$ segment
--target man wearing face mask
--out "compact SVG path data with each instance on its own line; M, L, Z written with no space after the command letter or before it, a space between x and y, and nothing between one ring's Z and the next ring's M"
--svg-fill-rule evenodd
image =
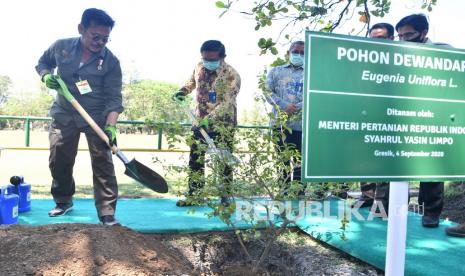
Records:
M422 225L425 227L438 227L439 223L439 217L443 208L444 198L444 182L420 182L420 187L418 201L420 206L423 206L424 212L422 219ZM428 44L446 45L442 43L433 43L427 36L429 28L429 24L425 15L421 14L412 14L401 19L396 25L396 31L398 32L398 36L401 41L405 41Z
M199 143L206 144L200 132L200 128L204 128L217 145L224 145L231 153L233 144L234 128L237 124L237 109L236 98L240 90L241 80L239 75L235 69L225 62L225 47L219 40L208 40L203 43L200 49L202 60L196 66L190 78L186 83L173 97L181 101L190 93L195 89L197 93L195 98L196 106L196 116L199 126L192 127L193 133L193 142L190 149L189 166L190 170L188 178L189 190L186 196L186 200L179 200L176 206L191 206L193 202L189 199L193 194L204 186L204 172L205 154L204 147L199 147ZM227 163L222 174L224 188L223 188L221 202L226 205L229 203L229 184L231 183L233 170Z
M300 153L302 144L302 114L303 92L304 60L305 46L304 41L294 41L291 45L287 53L289 57L289 63L281 66L274 67L269 72L265 84L266 91L265 95L268 103L272 105L274 114L278 116L278 113L283 111L287 113L288 117L286 125L291 131L286 128L281 128L274 119L271 123L276 131L280 132L284 132L285 138L278 140L277 151L283 151L285 144L292 144ZM301 169L299 163L292 173L292 180L301 181ZM286 182L290 182L291 177L287 175L283 175ZM290 167L290 160L283 165Z

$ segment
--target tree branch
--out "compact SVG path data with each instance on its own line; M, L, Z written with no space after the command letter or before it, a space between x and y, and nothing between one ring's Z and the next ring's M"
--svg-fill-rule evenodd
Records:
M368 37L370 29L370 24L371 16L368 9L368 0L364 0L364 5L366 20L366 26L367 28L366 35L364 36Z
M260 267L263 262L268 256L271 249L272 244L276 241L277 237L286 229L289 223L289 220L286 219L281 226L278 231L272 231L273 235L274 234L272 238L268 241L266 246L259 260L253 269L253 273L255 273L259 267ZM274 230L276 229L272 229L270 230Z
M330 31L331 32L338 26L339 26L340 23L344 15L344 14L348 9L352 2L352 0L348 0L348 2L343 10L339 15L339 17L337 21L331 26Z

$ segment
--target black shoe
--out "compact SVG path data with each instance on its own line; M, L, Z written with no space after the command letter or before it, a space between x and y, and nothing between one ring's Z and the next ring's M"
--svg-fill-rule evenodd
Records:
M108 226L121 226L121 224L117 221L113 215L105 215L101 217L100 216L100 221L103 225Z
M55 217L64 215L69 212L72 211L73 203L56 203L56 205L53 209L48 212L48 215L51 217Z
M423 227L433 228L438 227L439 223L439 217L435 216L430 216L424 215L422 218L422 223Z
M373 205L374 200L372 199L360 199L355 202L356 203L351 204L351 208L354 208L355 206L359 206L359 208L363 208L370 207Z
M449 227L445 229L447 235L457 237L465 237L465 223L452 227Z

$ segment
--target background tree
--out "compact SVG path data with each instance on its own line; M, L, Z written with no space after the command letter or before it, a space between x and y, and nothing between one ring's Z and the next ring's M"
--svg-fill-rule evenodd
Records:
M126 109L122 114L121 119L134 120L144 120L149 127L146 130L150 133L152 130L162 126L166 129L165 123L178 122L187 122L188 118L183 112L179 112L177 105L173 102L171 98L174 92L178 90L179 86L170 83L151 80L133 80L124 86L123 91L123 105ZM138 131L143 131L140 127ZM123 127L129 129L132 127Z
M40 92L21 92L13 94L8 99L0 110L1 115L39 117L47 117L50 108L54 99L51 92L47 89L40 89ZM24 121L20 120L0 120L0 129L6 128L11 129L24 129ZM38 128L47 129L48 122L40 121L35 121L31 124L33 128Z
M37 93L19 93L14 97L10 97L7 103L2 110L3 113L7 115L22 116L31 116L46 117L54 99L54 97L47 91L41 91Z
M240 121L242 125L250 125L261 126L265 126L269 124L268 118L265 113L266 112L261 104L257 104L257 102L256 101L252 107L252 108L243 111L240 115Z
M149 120L170 122L175 121L186 121L187 117L183 113L178 111L178 108L171 98L172 94L179 88L177 85L169 83L150 80L139 80L125 85L123 89L123 105L125 109L121 116L128 120Z
M131 76L131 81L124 85L123 90L123 103L125 110L120 118L123 120L139 120L146 121L152 124L155 122L170 122L174 121L181 122L187 122L187 116L178 110L176 105L171 99L173 92L177 90L178 86L174 84L164 82L149 80L136 80L137 75L134 72ZM32 92L16 91L12 94L9 88L12 84L10 78L6 76L0 76L0 99L1 107L0 114L15 116L33 116L46 117L54 100L55 92L46 88L42 83L38 83L37 90ZM122 129L127 128L122 126Z
M9 76L0 76L0 107L8 100L9 94L9 90L11 86L12 82Z

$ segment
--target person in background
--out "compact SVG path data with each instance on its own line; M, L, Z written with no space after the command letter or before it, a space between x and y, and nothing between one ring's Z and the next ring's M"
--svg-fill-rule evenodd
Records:
M37 63L36 70L47 87L51 89L59 89L59 84L53 75L55 70L67 86L70 92L92 118L105 132L108 136L110 145L116 145L116 125L119 114L123 111L122 100L122 75L119 61L106 46L115 22L105 11L93 8L84 10L78 29L80 37L56 40L43 54ZM52 121L49 132L50 148L49 166L53 180L51 190L56 205L48 214L52 217L61 216L71 211L73 207L73 196L75 192L75 182L73 176L73 169L81 132L86 135L92 166L95 204L100 222L105 225L118 225L115 214L118 192L117 180L115 174L111 150L99 137L66 99L63 95L58 94L50 110Z
M419 205L423 207L422 225L425 227L438 227L439 223L439 217L442 211L444 203L444 182L420 182L420 187L418 201ZM429 24L425 15L421 14L412 14L401 19L396 25L396 30L398 34L399 40L404 41L427 44L446 45L443 43L433 43L428 37Z
M272 68L269 72L266 79L265 86L266 92L265 96L268 103L272 105L274 114L277 115L283 111L287 113L288 117L286 124L287 128L283 128L274 120L271 121L274 133L277 133L279 138L275 149L279 152L284 150L286 144L291 145L301 154L302 142L302 114L303 92L305 45L304 41L295 41L290 46L287 52L289 59L289 63ZM291 178L296 181L301 181L301 169L300 164L292 164L295 166L293 171L289 177L285 171L283 176L286 182L290 182ZM290 167L291 160L285 162L284 167ZM278 135L282 132L285 135L283 140L282 135ZM303 186L300 194L304 193Z
M239 74L232 66L225 62L226 53L224 44L217 40L208 40L203 43L200 49L201 56L201 60L196 66L190 78L182 88L172 96L180 101L184 101L185 97L195 89L197 93L195 98L196 106L196 111L195 115L199 124L192 128L193 134L192 136L193 142L190 148L189 165L190 169L188 179L189 189L185 200L180 200L175 204L180 207L193 205L192 196L204 186L205 150L199 144L206 144L199 130L203 128L214 141L226 145L228 150L232 153L234 133L234 129L237 124L237 109L236 98L240 90L241 80ZM233 175L233 168L226 163L223 173L223 194L220 202L225 205L229 205L229 188L231 184Z
M358 202L352 206L358 206L361 208L368 207L372 207L374 202L376 201L375 207L376 209L372 211L379 211L383 213L379 208L383 208L386 214L388 213L389 193L389 182L383 182L377 183L371 182L369 183L363 182L360 183L362 195ZM391 24L387 23L377 23L370 28L369 34L370 38L394 40L394 28Z

